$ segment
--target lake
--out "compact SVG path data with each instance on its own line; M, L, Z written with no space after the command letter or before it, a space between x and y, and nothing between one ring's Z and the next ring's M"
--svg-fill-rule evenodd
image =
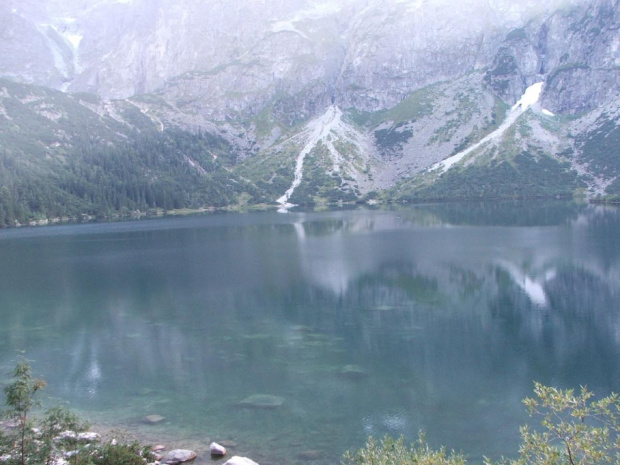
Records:
M95 423L114 425L156 441L207 448L210 440L235 441L232 454L249 456L260 463L337 463L345 450L361 447L367 436L403 435L412 440L424 429L430 444L460 450L476 463L485 456L517 455L519 440L518 427L529 420L521 399L532 394L534 380L563 388L585 386L603 396L620 388L620 211L614 208L538 201L527 203L417 205L389 210L367 209L222 214L130 222L55 226L0 231L0 370L9 373L20 350L32 361L33 370L49 382L46 395L65 402ZM162 415L165 419L154 426L143 423L146 415ZM204 455L197 463L212 462Z

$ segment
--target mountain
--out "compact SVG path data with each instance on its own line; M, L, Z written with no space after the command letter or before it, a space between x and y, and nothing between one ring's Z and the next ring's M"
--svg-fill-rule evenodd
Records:
M27 218L50 216L47 210L20 196L21 172L67 192L49 173L65 170L68 160L81 166L86 162L79 156L85 134L98 134L91 142L91 164L113 147L120 161L139 140L150 140L157 148L180 138L194 141L184 151L162 150L167 163L179 163L189 172L212 173L231 190L215 189L208 197L181 193L174 205L183 207L255 202L304 204L377 198L407 200L570 196L579 191L591 196L620 194L619 120L620 116L620 24L618 0L560 0L546 1L466 0L457 5L447 0L273 0L236 2L185 0L8 0L0 6L0 18L6 26L0 36L0 142L12 171L0 171L2 182ZM198 180L177 180L178 173L162 165L157 179L166 178L192 192L201 192L214 175ZM89 203L77 202L71 212L106 214L120 209L109 203L102 207L95 198ZM153 184L151 160L143 156L134 173L139 184ZM142 208L165 208L161 204L142 202ZM204 159L204 150L219 153Z

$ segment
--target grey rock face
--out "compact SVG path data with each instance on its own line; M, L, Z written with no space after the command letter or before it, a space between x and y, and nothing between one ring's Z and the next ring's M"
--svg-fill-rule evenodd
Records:
M331 135L342 157L358 167L337 182L344 186L354 170L364 175L355 186L362 193L393 186L395 182L416 175L483 138L501 123L502 117L532 83L545 82L539 106L559 114L582 114L617 100L620 93L620 0L551 0L546 2L497 0L407 0L282 0L226 2L193 0L48 0L6 0L0 7L0 75L68 91L85 91L99 94L103 99L79 103L108 120L135 127L125 115L140 110L142 118L160 130L172 127L211 133L227 141L239 165L256 157L256 164L239 168L244 177L268 187L290 185L295 158L307 143L309 127L334 104L343 111L343 126L351 130L359 144ZM308 162L332 175L321 161L321 144L309 155ZM43 107L37 112L48 118L60 118ZM274 170L260 167L270 160ZM274 182L273 170L281 173Z
M521 96L527 87L543 79L541 73L541 58L535 45L529 38L524 28L519 28L510 32L501 46L493 60L493 64L485 76L485 80L495 93L512 106Z
M591 110L604 104L620 94L620 4L618 0L597 0L590 5L555 14L547 23L548 31L543 50L546 56L544 66L547 73L547 84L542 103L553 112L573 114Z
M295 103L307 104L310 113L334 96L341 106L373 111L394 105L413 91L430 83L453 78L486 65L491 61L507 32L522 25L531 15L548 13L558 2L552 1L541 7L532 2L485 1L469 0L455 4L446 0L411 2L368 0L361 2L349 0L334 3L305 0L257 2L246 0L223 6L218 2L160 0L154 4L148 0L67 2L31 0L22 3L12 0L5 12L9 31L21 31L5 43L8 48L22 45L28 49L26 69L15 68L8 53L0 58L0 73L25 77L38 84L75 91L95 92L105 97L120 98L164 88L182 101L201 100L217 118L227 117L226 111L256 111L257 107L282 95L291 97ZM295 99L301 93L311 99Z

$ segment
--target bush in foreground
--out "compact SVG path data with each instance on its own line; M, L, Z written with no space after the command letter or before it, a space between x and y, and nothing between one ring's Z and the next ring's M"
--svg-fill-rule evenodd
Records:
M525 398L524 403L530 415L539 419L540 423L532 427L527 425L520 428L522 441L517 459L501 459L497 465L591 465L620 463L620 439L619 435L620 397L615 393L597 401L593 401L593 394L582 387L578 395L572 390L562 390L535 383L534 398ZM388 436L379 442L370 437L364 448L354 453L346 452L342 465L464 465L466 461L463 455L453 452L447 453L445 449L434 450L429 447L422 434L419 440L409 447L405 445L402 437L396 441ZM493 465L491 461L485 459L485 465Z
M40 405L36 395L47 385L44 381L33 377L28 361L22 358L17 363L13 373L12 381L4 387L7 408L1 415L10 421L12 428L5 431L0 430L0 462L4 465L48 465L66 463L73 465L145 465L151 451L135 442L129 443L124 441L100 444L95 440L81 440L79 434L88 430L88 424L80 420L78 416L63 407L53 407L46 410L42 418L34 419L32 415L33 410Z
M365 447L354 453L346 452L343 459L343 465L397 465L408 464L431 465L465 465L466 461L462 455L454 452L447 453L445 449L434 450L429 447L425 440L423 433L421 433L417 442L409 446L405 445L403 436L396 440L387 436L378 443L374 438L370 437L366 443Z

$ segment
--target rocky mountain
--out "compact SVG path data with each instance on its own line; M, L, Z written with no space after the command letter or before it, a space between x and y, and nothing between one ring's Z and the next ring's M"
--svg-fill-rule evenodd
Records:
M66 156L78 145L63 125L87 120L106 128L116 124L118 137L106 136L95 144L119 147L135 136L181 130L225 143L228 161L219 168L247 186L234 192L251 202L310 203L380 197L391 199L490 198L570 195L579 190L591 195L620 193L619 119L620 115L620 6L617 0L560 0L546 1L466 0L456 5L448 0L243 0L238 2L185 0L7 0L1 4L0 77L60 91L52 100L28 96L51 91L13 85L0 86L0 138L13 156L15 164L33 157L24 141L38 143L53 160L62 146ZM44 138L24 120L16 123L16 100L38 116L59 124L53 137ZM189 152L187 166L204 169Z

